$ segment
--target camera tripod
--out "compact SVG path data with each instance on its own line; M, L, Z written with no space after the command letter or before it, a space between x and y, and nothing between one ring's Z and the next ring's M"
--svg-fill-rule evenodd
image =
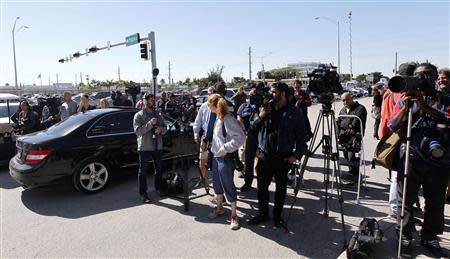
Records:
M303 182L303 178L309 158L315 153L320 146L322 146L322 152L324 156L323 161L325 192L325 200L323 216L328 218L329 214L328 205L328 193L330 181L331 161L333 161L333 169L338 172L335 175L337 186L336 191L340 207L343 236L343 250L347 248L347 243L343 209L343 202L341 172L339 158L339 154L337 149L338 137L336 129L336 121L334 112L331 108L331 104L322 104L322 108L316 123L313 136L302 164L301 165L299 175L294 188L294 198L292 202L286 223L288 222L292 212L293 207L296 201L300 186ZM322 137L315 147L315 145L320 128L322 129ZM336 146L334 153L333 151L333 139Z

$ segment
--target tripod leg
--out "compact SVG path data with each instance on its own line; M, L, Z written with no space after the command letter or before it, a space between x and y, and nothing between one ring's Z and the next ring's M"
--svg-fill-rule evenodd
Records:
M337 171L336 178L337 186L336 190L339 201L340 208L341 220L343 236L343 249L344 251L347 247L346 230L345 224L344 215L343 205L344 201L342 190L341 168L340 163L339 156L339 152L337 147L338 143L337 123L335 117L333 112L332 117L332 123L331 127L334 134L334 142L336 146L336 153L333 154L334 158L334 165L335 171L337 166Z

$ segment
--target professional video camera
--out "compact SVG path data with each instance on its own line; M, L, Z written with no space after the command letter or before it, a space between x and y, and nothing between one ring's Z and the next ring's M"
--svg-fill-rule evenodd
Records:
M360 258L370 258L371 252L372 252L371 245L381 242L383 237L383 233L379 226L378 222L375 219L365 218L361 221L358 231L352 236L347 249L347 258L353 259Z
M319 64L318 68L314 69L308 76L310 80L308 87L308 91L320 96L319 97L318 101L323 104L323 108L326 110L330 110L334 97L333 93L340 93L343 89L339 81L339 76L336 71L336 67L329 64Z
M270 87L266 86L263 82L257 84L254 92L250 97L250 103L256 107L254 108L258 108L258 107L267 105L272 101L273 97L271 92L270 91Z
M395 76L390 79L388 83L388 88L393 92L397 93L402 92L406 92L410 95L414 94L411 90L419 90L423 92L428 96L435 96L436 94L435 86L434 82L430 78L428 74L424 73L418 73L417 75L411 76Z
M361 133L353 131L352 129L348 129L344 131L341 131L338 137L339 144L346 150L344 151L356 153L360 151L361 147L362 138Z
M141 93L141 87L140 85L133 82L129 82L131 83L125 88L125 93L131 95L132 98L134 103L136 103L137 95Z

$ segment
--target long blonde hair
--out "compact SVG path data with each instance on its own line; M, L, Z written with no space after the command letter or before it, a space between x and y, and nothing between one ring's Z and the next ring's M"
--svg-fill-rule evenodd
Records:
M217 94L213 94L208 97L208 102L209 106L212 106L216 108L217 109L216 113L218 118L223 121L225 116L228 114L228 106L225 100L221 95Z

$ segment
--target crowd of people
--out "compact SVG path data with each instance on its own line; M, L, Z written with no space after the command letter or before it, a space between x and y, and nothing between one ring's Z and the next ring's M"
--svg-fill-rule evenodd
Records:
M20 105L20 110L12 117L21 134L26 134L66 119L73 114L99 108L133 106L141 110L135 114L133 125L137 138L139 158L138 186L142 202L150 203L147 184L149 161L153 159L155 171L155 189L162 195L167 195L167 187L163 181L161 159L163 144L163 135L168 131L160 114L164 113L176 118L193 122L194 141L199 144L199 163L201 174L206 178L207 168L212 172L212 183L215 195L210 201L214 206L208 217L214 219L225 214L224 204L229 202L231 206L230 227L233 231L239 229L237 190L234 180L234 170L242 171L244 182L239 192L251 191L256 169L258 211L247 223L254 226L272 218L275 226L284 227L283 210L287 189L288 175L294 164L299 163L307 151L307 144L313 135L308 113L311 102L310 96L302 87L301 81L297 80L293 88L282 82L275 82L269 87L261 83L251 85L247 95L242 88L230 99L225 97L226 83L219 82L208 88L208 99L197 111L195 98L190 95L181 102L177 100L177 96L163 92L159 101L151 94L143 94L142 99L134 104L126 95L116 92L110 100L102 99L98 108L89 104L89 96L83 94L80 103L73 102L71 93L65 92L60 106L38 101L37 107L32 107L24 100ZM398 219L398 225L402 220L405 227L401 237L403 247L410 247L415 226L414 214L421 209L418 197L419 190L422 186L425 202L420 243L438 257L442 254L437 235L442 234L444 226L444 204L450 202L450 182L448 178L450 155L449 148L450 110L448 101L450 93L450 71L447 67L438 71L434 65L427 63L419 64L411 62L400 65L398 72L399 76L421 78L422 86L407 88L395 93L385 83L378 83L372 86L373 103L370 113L374 120L373 137L382 141L396 132L402 137L396 160L396 170L391 172L391 179L389 203L392 215ZM349 161L349 175L359 177L359 153L366 129L367 111L364 105L355 101L349 92L341 94L343 106L338 115L354 115L360 119L346 117L338 118L337 123L339 143L343 148L343 157ZM440 141L444 151L439 159L427 157L432 151L423 151L424 123L429 127L436 128L447 138L431 139L431 141ZM413 131L419 142L412 140L409 172L410 176L405 179L406 141L408 108L413 112ZM275 192L273 212L269 213L269 186L274 178L276 188ZM439 94L431 95L425 88L426 83ZM404 215L400 215L403 199L405 199ZM406 183L406 193L402 192Z

